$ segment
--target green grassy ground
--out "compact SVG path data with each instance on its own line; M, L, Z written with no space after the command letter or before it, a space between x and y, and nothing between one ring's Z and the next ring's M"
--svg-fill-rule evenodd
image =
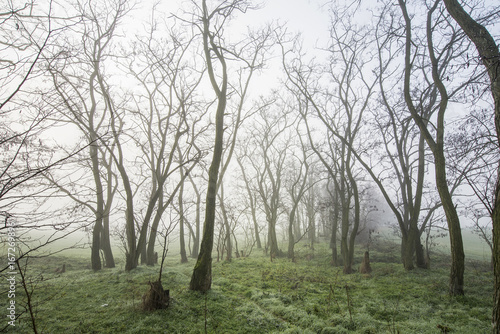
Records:
M171 303L169 309L145 313L140 308L142 295L149 289L148 281L156 280L159 267L140 267L129 273L123 271L121 262L116 269L106 269L96 273L86 268L87 262L80 258L55 257L42 259L31 265L30 277L35 280L37 272L43 274L43 280L37 282L33 296L39 333L288 333L441 333L443 328L449 328L454 333L489 333L494 279L487 263L475 262L466 269L465 297L452 298L447 295L449 265L446 255L434 255L431 270L418 269L407 273L398 262L398 245L380 242L370 248L373 272L369 275L343 275L341 269L330 266L329 250L325 244L318 244L314 251L301 245L297 249L297 263L284 259L270 259L254 252L252 257L235 259L230 262L213 263L213 289L205 295L187 290L194 262L180 265L177 257L168 259L162 281L165 288L170 289ZM15 327L14 333L30 333L30 323L25 316ZM54 274L54 268L65 263L67 271L63 274ZM17 294L18 306L24 302L23 294ZM361 249L355 261L361 260Z

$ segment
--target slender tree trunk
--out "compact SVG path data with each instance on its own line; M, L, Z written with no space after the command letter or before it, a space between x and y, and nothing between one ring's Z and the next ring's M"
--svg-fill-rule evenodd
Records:
M102 226L104 211L104 207L103 190L99 169L98 152L95 141L97 140L96 136L91 134L90 154L92 166L92 171L96 188L97 205L95 213L95 222L92 235L91 258L91 263L93 271L102 270L102 265L100 255L101 242Z
M332 263L331 261L332 266L338 266L337 242L338 212L338 204L333 203L335 204L333 205L337 207L336 208L329 210L330 221L331 225L332 232L331 233L330 247L332 250ZM334 200L336 201L337 194L336 196L335 194L335 198Z
M105 262L105 267L109 268L113 268L115 267L115 263L111 247L110 237L109 224L109 212L107 212L104 217L103 220L103 227L101 235L101 249L103 250Z
M360 223L360 201L358 189L356 181L352 173L351 168L347 167L347 172L349 180L352 190L352 195L354 199L354 221L350 232L349 241L348 258L347 256L348 262L347 268L344 263L344 268L350 269L350 272L344 272L347 273L351 273L355 270L352 269L354 262L354 249L355 241L358 231Z
M178 207L179 211L179 215L180 215L179 219L180 247L181 263L187 263L188 261L186 250L185 239L184 223L185 223L184 215L183 198L183 192L184 188L183 184L182 184L179 191L178 201L179 201ZM183 174L182 169L181 170L181 174Z
M114 177L111 166L112 166L112 160L111 157L109 163L104 160L107 172L107 192L106 201L104 209L103 222L103 226L101 236L101 248L104 255L105 267L110 268L115 268L115 263L111 247L110 232L110 213L116 188L113 184Z
M349 274L353 273L352 264L349 260L349 245L348 241L349 223L349 205L345 205L342 209L342 216L341 239L341 254L343 261L343 271L345 274Z
M262 245L259 233L259 228L256 215L255 208L252 208L252 217L254 228L255 237L256 243L258 249L262 249Z
M102 229L102 218L97 217L92 233L91 259L91 265L93 270L96 271L101 270L102 268L101 260L100 255L100 241Z
M155 253L155 247L159 224L161 220L161 213L157 212L153 220L150 231L146 251L147 256L146 257L146 264L150 266L152 266L156 264L154 253ZM163 206L163 195L162 194L159 200L158 203L159 207Z
M210 25L210 18L205 0L202 1L203 11L203 41L205 58L211 83L213 88L217 95L218 104L215 119L215 142L211 164L209 170L209 176L207 193L206 198L205 221L199 256L194 268L190 283L190 290L205 292L211 288L212 277L211 272L216 205L218 176L223 152L224 116L227 100L227 76L225 59L221 53L223 51L211 41ZM217 83L213 66L211 52L214 52L222 67L222 85L220 89Z
M231 261L232 257L232 252L233 250L231 236L231 230L228 216L224 200L225 200L224 195L224 190L223 183L220 183L220 192L219 203L222 214L223 221L225 233L224 239L225 237L226 253L226 261Z
M445 164L444 155L436 157L435 161L436 171L436 180L438 191L439 192L445 213L447 219L450 239L452 261L450 277L450 295L464 295L464 256L463 244L459 219L456 209L452 201L452 197L448 190L448 186L446 180Z
M202 199L200 192L199 192L196 184L191 175L188 175L190 182L192 185L195 192L196 198L196 202L195 225L193 239L193 245L191 255L192 258L197 258L199 254L200 234L201 207L201 203Z
M278 257L282 255L280 250L278 246L278 244L276 232L276 219L274 216L269 220L268 235L268 241L270 252L271 257Z
M314 195L315 194L311 193L308 200L307 210L308 226L308 235L311 246L314 250L314 244L316 241L316 228L315 213L314 209L315 201ZM313 192L312 188L308 191Z
M288 228L288 250L287 255L289 259L294 259L294 247L295 243L293 231L293 230L295 211L293 208L290 214Z

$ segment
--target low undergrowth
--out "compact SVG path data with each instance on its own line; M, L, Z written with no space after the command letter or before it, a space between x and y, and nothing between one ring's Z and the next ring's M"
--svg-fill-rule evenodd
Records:
M262 255L234 259L230 262L214 263L212 290L205 294L189 291L188 286L194 261L180 265L177 259L169 258L162 277L162 285L171 291L169 309L148 312L141 310L142 296L148 291L149 283L157 279L159 267L140 267L127 274L122 268L106 269L95 273L71 259L59 258L33 264L31 274L42 273L45 277L38 282L32 295L39 332L44 333L324 333L442 333L448 331L455 333L489 333L493 291L493 274L477 263L467 266L465 281L466 296L450 298L447 294L449 268L445 266L446 258L438 257L430 270L418 269L406 273L401 264L389 262L382 248L372 250L371 263L373 271L370 275L344 275L341 268L330 266L329 251L325 245L318 245L313 253L309 248L299 248L295 263L285 259L270 259ZM29 320L25 317L13 328L16 333L31 333ZM49 271L54 263L69 262L63 275ZM24 297L19 294L19 305Z

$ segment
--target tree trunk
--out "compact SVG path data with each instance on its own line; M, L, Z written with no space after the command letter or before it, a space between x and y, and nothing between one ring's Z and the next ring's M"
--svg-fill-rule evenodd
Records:
M224 115L226 107L227 97L227 72L225 60L219 49L212 40L209 42L211 36L209 24L210 19L206 4L206 0L202 0L203 12L203 39L205 58L212 86L217 95L218 102L215 120L215 142L212 160L209 170L209 176L207 193L206 198L205 221L200 251L197 262L194 268L190 283L190 289L197 291L204 292L208 291L211 287L212 278L211 273L214 231L217 191L218 176L223 152ZM211 52L215 53L222 67L222 86L220 89L216 81L212 60Z
M181 216L179 223L180 224L179 228L180 238L180 247L181 263L187 263L188 261L185 243L185 239L184 234L185 234L184 229L184 219L182 213Z
M103 226L101 234L101 244L100 246L104 253L105 265L106 268L115 268L115 263L111 247L110 237L109 224L109 209L105 209L105 214L103 218ZM108 195L108 201L110 200Z
M102 227L104 208L103 189L99 169L98 150L95 142L97 136L91 132L90 138L91 142L90 147L90 154L92 166L92 171L96 188L97 207L95 213L95 222L92 235L91 258L91 266L94 271L101 270L102 266L100 255Z
M497 182L495 197L495 209L493 213L493 263L495 280L494 291L493 317L492 318L493 329L493 333L500 333L500 185L498 181Z
M195 231L193 237L193 246L191 254L192 259L193 258L197 258L199 254L200 236L200 227L201 205L201 196L200 192L199 192L196 184L193 179L191 175L189 174L188 176L196 195L196 204L195 227Z
M224 190L223 183L220 183L220 195L219 197L220 207L222 214L225 233L224 239L225 237L226 253L226 261L231 261L232 259L232 252L233 246L232 248L231 232L231 228L225 204L224 203Z
M332 266L338 266L337 242L338 216L339 218L338 192L335 188L333 199L333 207L329 211L329 215L332 232L331 237L330 243L330 247L332 250L332 263L331 261Z
M92 234L91 258L91 262L92 270L97 271L102 269L102 267L100 255L99 250L100 252L100 245L102 226L102 222L101 224L102 219L98 217L95 222Z
M417 267L423 269L429 269L429 263L425 254L423 245L422 244L419 236L415 241L415 245L416 261Z
M294 203L290 213L288 229L288 240L289 238L288 245L288 250L287 254L288 258L293 260L294 258L294 244L295 246L294 231L295 217L298 204L298 202Z
M413 232L409 231L403 235L402 240L402 260L404 268L409 271L414 269L414 262L413 264L414 253L415 237Z
M273 258L277 256L279 256L278 257L282 255L280 250L278 246L276 231L276 219L270 219L269 223L268 232L268 241L270 253L270 256Z
M258 249L262 249L262 245L259 233L259 227L257 222L257 218L256 211L254 203L255 200L250 192L249 191L249 195L251 204L252 217L254 228L255 237L256 243Z
M161 219L161 214L157 212L154 217L153 222L151 226L148 243L147 244L146 255L147 253L146 260L146 264L150 266L152 266L156 264L155 258L154 253L155 255L155 245L157 234L159 223ZM159 203L159 205L163 205L163 202L160 198Z
M347 273L352 273L354 269L352 269L354 262L354 249L355 241L360 223L360 201L358 189L356 181L353 175L350 167L348 167L347 170L348 177L351 185L352 190L352 194L355 203L354 208L354 220L350 234L349 239L348 264L347 268L349 268L351 272L344 272ZM344 263L344 269L346 266Z
M345 205L342 209L342 217L341 240L341 253L343 261L343 270L344 274L349 274L353 273L352 264L349 260L349 246L348 242L349 222L349 206Z
M188 261L186 250L185 239L184 224L185 222L184 217L183 196L184 185L182 183L179 190L178 202L179 202L178 206L179 212L180 218L179 216L179 221L180 247L181 263L187 263ZM181 167L181 176L183 175L183 171Z

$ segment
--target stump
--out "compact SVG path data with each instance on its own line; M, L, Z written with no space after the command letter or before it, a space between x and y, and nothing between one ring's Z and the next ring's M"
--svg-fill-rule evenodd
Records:
M369 253L367 250L364 255L364 257L359 270L361 274L368 274L372 272L371 265L370 267Z
M55 273L61 273L59 274L64 273L65 273L66 269L65 264L63 264L62 268L56 268Z
M146 311L151 311L161 309L166 309L169 305L169 290L164 290L160 280L153 282L149 282L150 286L150 290L142 297L143 301L142 305L142 309Z

